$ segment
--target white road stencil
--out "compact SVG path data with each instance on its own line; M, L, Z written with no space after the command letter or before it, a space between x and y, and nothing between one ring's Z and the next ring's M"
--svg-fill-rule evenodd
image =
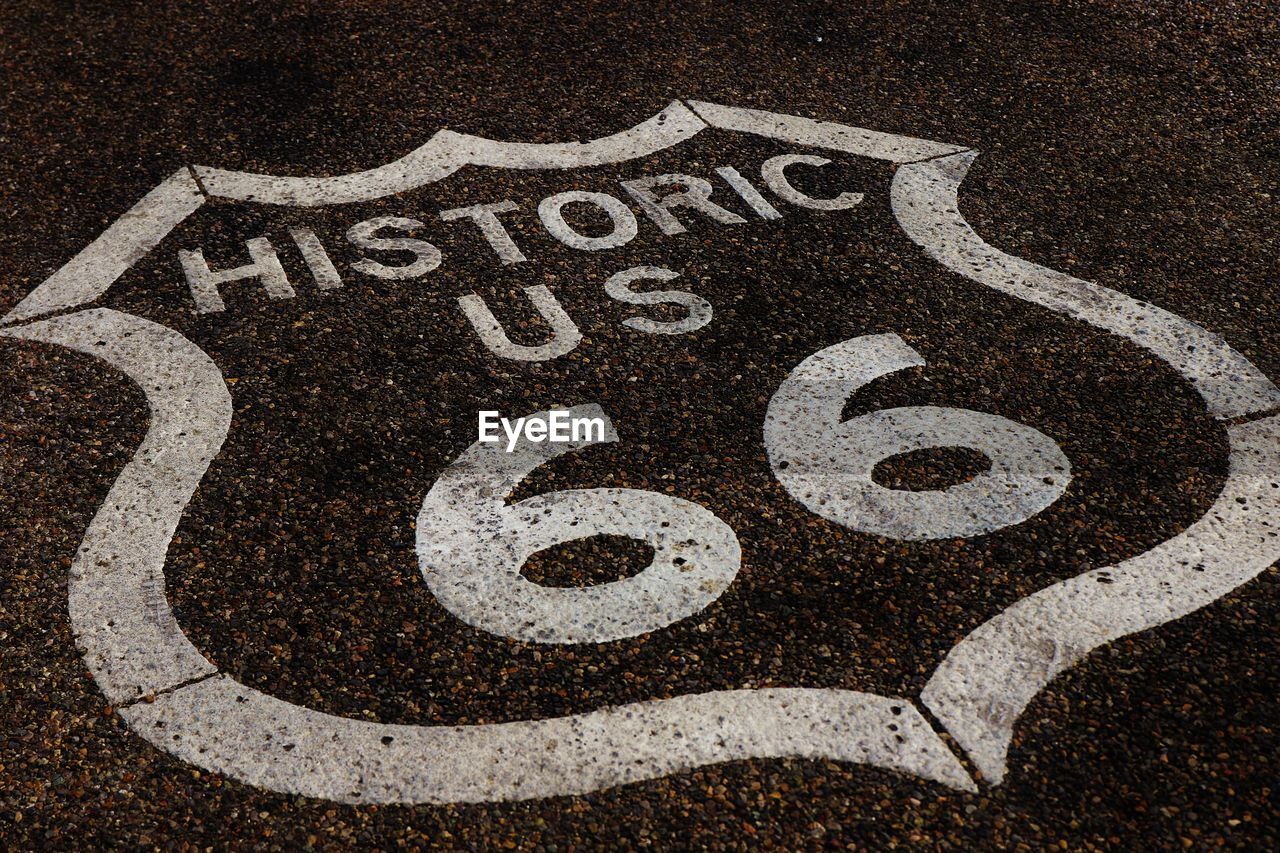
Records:
M819 351L794 369L771 400L765 422L764 439L774 473L792 495L814 513L860 531L903 539L930 539L981 535L1025 520L1053 503L1065 490L1070 479L1070 463L1054 441L1037 430L988 413L937 407L903 407L875 412L841 423L841 411L850 394L878 377L925 362L895 334L856 338ZM871 478L876 463L895 455L933 448L963 447L981 451L991 467L970 481L932 492L884 488Z
M1006 756L1020 714L1050 681L1106 642L1177 619L1228 594L1280 559L1280 389L1221 337L1168 311L1008 255L982 241L959 214L958 188L977 152L961 146L758 110L679 100L632 128L594 140L544 144L501 142L441 130L415 151L376 169L332 177L277 177L192 165L171 176L3 317L0 337L93 355L131 379L144 392L152 416L146 437L96 512L71 568L68 607L79 647L101 691L140 737L193 765L271 790L350 803L478 802L579 794L720 762L790 756L869 764L969 792L978 787L964 761L992 785L1012 777ZM852 215L870 203L861 191L816 194L803 177L842 157L869 158L894 169L891 211L908 237L929 257L970 282L1123 338L1178 373L1222 423L1231 450L1226 484L1206 516L1145 553L1050 585L1013 604L958 640L916 700L801 684L694 692L543 719L469 725L408 725L337 716L250 688L216 667L184 634L165 596L165 562L181 518L232 429L232 390L211 358L183 334L137 316L91 305L205 201L302 207L368 202L430 184L463 169L574 170L648 157L712 132L760 137L804 149L769 159L758 176L716 163L615 183L612 193L564 190L526 209L560 249L596 254L623 249L644 228L679 236L695 218L744 233L796 214ZM451 617L490 634L532 644L607 643L696 623L742 584L745 533L702 504L651 489L551 487L513 502L512 493L544 466L571 463L597 445L634 446L631 425L620 417L602 436L561 443L461 441L431 478L416 519L416 553L425 586ZM1065 438L986 410L904 405L844 419L844 407L875 382L928 364L900 335L882 328L826 340L781 379L758 431L762 473L810 514L862 533L905 541L984 536L1029 522L1069 493L1074 473ZM527 248L503 225L516 203L492 200L416 218L379 216L350 226L346 238L363 251L398 250L415 256L398 267L366 257L353 268L384 283L419 277L448 262L448 255L412 232L426 226L464 229L488 243L494 268L525 265ZM557 290L537 283L523 293L550 333L510 335L481 292L448 295L450 310L501 370L549 370L570 353L595 355ZM593 284L643 340L687 340L729 313L698 293L697 278L661 266L633 266ZM534 553L599 534L625 537L650 546L653 560L635 576L592 586L553 589L520 574ZM967 483L931 491L890 490L873 481L872 468L893 455L948 446L980 451L990 466ZM280 301L295 294L265 237L252 245L255 267L219 270L194 249L181 254L195 308L213 317L227 310L219 286L250 279ZM344 279L316 230L290 230L319 290L340 292ZM601 234L578 227L571 212L589 207L609 221ZM587 397L565 401L576 415L609 417ZM919 706L923 705L961 748L955 753Z
M739 569L740 547L733 531L709 511L687 501L634 489L581 489L544 494L507 506L504 500L532 470L559 455L596 443L590 440L535 444L523 439L510 452L496 444L474 444L441 474L424 500L417 524L417 547L424 579L440 603L464 621L495 633L525 641L558 643L603 642L653 631L703 609L729 586ZM557 544L601 534L621 535L647 542L654 550L653 562L636 576L593 587L549 589L521 577L520 569L531 555ZM570 417L605 418L597 405L570 408ZM618 440L606 419L605 443ZM529 420L545 419L546 413L534 413Z

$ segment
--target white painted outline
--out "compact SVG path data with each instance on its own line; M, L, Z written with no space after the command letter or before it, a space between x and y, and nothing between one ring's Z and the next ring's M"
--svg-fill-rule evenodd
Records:
M201 655L180 631L164 593L164 563L169 542L190 499L231 428L231 399L220 370L201 350L177 332L138 317L106 309L91 309L1 331L0 336L57 344L98 357L126 374L145 391L153 418L146 437L95 516L71 568L70 617L86 663L100 687L135 732L157 746L196 765L267 789L352 803L439 803L508 800L581 793L712 763L751 758L798 756L864 763L910 773L957 788L974 790L962 766L911 703L855 691L794 689L720 691L626 705L562 718L469 726L408 726L353 720L288 703L232 680Z
M960 743L988 781L1003 781L1013 728L1024 708L1045 685L1104 643L1182 617L1220 598L1280 560L1280 416L1259 417L1280 407L1280 389L1216 334L1176 315L1108 289L1000 252L982 240L959 214L957 190L976 154L967 152L900 167L892 182L892 202L895 215L910 237L945 267L994 289L1094 325L1142 346L1170 365L1195 387L1212 413L1222 420L1254 419L1228 428L1229 472L1221 493L1206 515L1169 541L1116 565L1087 572L1030 595L971 632L948 655L927 684L920 698Z
M193 764L274 790L352 802L445 802L514 799L586 792L720 761L790 755L858 761L909 772L969 791L974 782L911 704L852 691L805 689L732 690L647 702L557 719L461 727L399 726L339 718L270 698L222 675L182 636L162 591L165 551L183 512L230 427L230 398L218 368L190 340L146 320L106 309L91 309L0 331L0 336L57 344L98 356L127 374L145 390L153 417L147 436L96 515L73 565L69 610L87 665L105 694L141 736ZM173 174L17 305L0 323L17 323L91 303L203 202L206 197L298 206L378 199L438 180L467 164L524 169L571 168L626 160L661 151L709 126L898 163L892 189L894 213L911 238L945 266L988 287L1106 329L1150 350L1193 383L1214 415L1229 420L1230 471L1222 493L1207 515L1164 544L1113 567L1088 572L1025 598L969 634L941 664L921 696L992 783L1003 779L1012 727L1025 705L1048 681L1104 642L1175 619L1221 597L1280 559L1280 417L1261 417L1280 406L1280 390L1221 338L1174 314L997 251L974 233L957 210L957 189L976 153L967 148L756 110L676 100L658 115L626 131L586 143L538 144L496 142L444 130L406 157L367 172L327 178L278 177L196 167ZM118 558L130 546L136 557Z

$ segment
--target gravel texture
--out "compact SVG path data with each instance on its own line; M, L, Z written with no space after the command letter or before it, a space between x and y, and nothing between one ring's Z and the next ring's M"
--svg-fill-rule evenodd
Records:
M780 205L784 219L766 223L720 186L716 198L749 221L725 226L687 215L689 232L665 237L641 215L639 237L624 247L587 255L554 242L536 220L537 201L570 188L625 195L617 182L672 171L710 178L725 164L755 178L762 160L796 146L712 132L648 158L561 173L466 168L439 183L377 202L309 210L212 202L184 222L100 301L175 328L206 350L226 375L235 403L232 432L182 520L167 561L168 597L187 636L225 673L281 699L343 716L394 723L469 724L558 716L628 702L736 687L832 687L914 697L955 641L1011 603L1051 583L1148 550L1204 515L1226 476L1225 434L1186 381L1138 346L950 274L909 242L889 211L889 167L840 159L795 183L815 196L864 192L857 208L829 213ZM993 246L1164 307L1216 331L1273 378L1280 378L1277 236L1280 232L1280 23L1266 3L775 4L585 7L560 4L332 4L7 5L0 22L1 309L12 306L164 177L188 163L282 174L336 174L374 167L414 149L440 127L512 141L586 140L632 126L679 97L768 109L971 146L982 153L960 192L964 215ZM1199 613L1101 649L1041 693L1018 724L1005 783L970 794L871 768L789 758L715 766L579 797L467 806L349 806L266 792L190 767L132 735L81 664L66 616L67 571L84 528L147 428L145 400L124 378L85 356L0 338L0 841L13 848L597 847L820 848L1273 848L1280 845L1280 640L1275 569ZM523 644L468 626L434 601L419 572L412 523L437 474L474 440L478 408L514 414L595 402L612 416L620 441L561 456L522 483L515 499L560 489L608 486L653 490L705 505L738 533L744 558L734 585L705 611L653 634L596 645ZM1072 483L1058 503L1026 523L981 538L902 542L856 533L805 511L773 478L760 437L767 402L789 370L811 353L853 336L897 332L928 364L883 378L850 399L845 417L893 406L956 406L997 413L1052 435L1072 462ZM606 297L604 279L641 263L666 266L715 309L711 323L691 335L651 336L620 324L641 311ZM298 297L275 303L251 287L225 286L226 312L196 316L175 253L200 246L215 269L245 263L244 240L266 234L278 247ZM544 363L499 362L478 343L455 298L477 292L520 343L539 343L546 330L521 291L550 286L585 336L573 353ZM340 237L355 222L381 215L418 217L445 260L421 280L387 282L349 272L359 254ZM600 536L539 554L523 573L548 587L593 584L637 573L652 552L634 540ZM910 490L961 482L984 470L980 454L941 450L896 458L876 468L880 483ZM438 210L506 199L520 206L504 218L529 261L503 267L472 225L440 221ZM301 225L320 235L346 281L342 290L317 291L286 233Z

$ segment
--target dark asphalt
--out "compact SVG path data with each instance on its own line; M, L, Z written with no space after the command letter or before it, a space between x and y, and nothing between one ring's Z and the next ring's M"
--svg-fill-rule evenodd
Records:
M797 147L708 133L651 158L560 173L466 168L438 184L376 202L310 210L208 204L127 273L100 303L172 326L208 351L230 382L237 407L230 437L183 518L167 561L168 594L185 632L221 669L274 696L343 716L399 723L466 724L551 717L635 701L744 686L835 687L914 697L954 642L1011 603L1052 583L1150 549L1205 514L1227 474L1224 431L1178 374L1129 342L980 287L932 262L902 234L889 209L888 169L840 160L805 190L865 192L864 204L840 214L787 208L783 221L727 226L692 219L688 234L662 237L645 218L628 246L588 256L552 241L533 214L539 199L570 188L622 194L617 181L674 170L707 177L722 164L756 176L762 159ZM991 245L1174 311L1219 333L1273 379L1280 379L1280 15L1268 4L1022 2L1015 4L749 4L573 9L557 4L253 4L210 11L199 4L9 4L0 16L0 309L6 311L182 163L282 174L337 174L374 167L414 149L440 127L511 141L589 139L630 127L680 97L766 109L971 146L982 153L960 192L963 213ZM583 796L489 805L355 807L271 793L192 768L134 736L83 667L67 619L67 572L85 527L147 428L145 400L128 381L87 356L0 340L0 843L15 849L456 847L961 848L1273 849L1280 846L1280 578L1274 569L1198 613L1100 649L1040 694L1019 722L1004 783L972 795L874 768L789 759L719 765ZM648 636L597 645L522 644L468 626L436 603L420 577L411 524L437 473L473 441L477 408L517 413L596 401L612 416L622 441L563 456L524 481L516 498L558 489L618 486L670 493L710 508L739 534L744 562L734 586L704 612ZM858 334L897 332L928 361L856 394L845 416L901 405L957 406L996 412L1056 437L1074 466L1070 490L1051 509L1023 524L977 539L895 543L825 522L789 498L772 475L759 436L769 395L805 355ZM422 218L446 261L421 281L391 282L349 275L344 289L279 302L230 286L225 313L196 316L174 252L201 245L214 268L243 264L245 239L266 234L283 247L292 224L314 229L344 271L359 254L340 239L350 225L379 214ZM540 364L497 362L476 340L454 298L475 291L529 343L541 328L520 290L548 284L586 336L573 354ZM636 264L668 265L716 311L698 334L650 337L619 325L631 310L603 296L607 276ZM648 554L632 540L600 537L540 555L524 573L550 586L598 583L641 568ZM437 210L510 198L522 209L506 218L530 262L502 267L475 231L438 221ZM925 489L975 473L971 457L943 452L884 470L885 482ZM297 283L308 277L296 256L285 267Z

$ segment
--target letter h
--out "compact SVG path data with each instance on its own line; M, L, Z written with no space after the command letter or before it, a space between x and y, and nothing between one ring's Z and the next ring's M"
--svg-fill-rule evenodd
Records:
M199 313L221 312L226 308L219 292L219 285L244 279L257 278L271 299L291 298L296 294L290 285L276 252L267 238L259 237L245 241L253 263L231 269L216 272L210 269L200 248L193 251L179 250L178 255Z

